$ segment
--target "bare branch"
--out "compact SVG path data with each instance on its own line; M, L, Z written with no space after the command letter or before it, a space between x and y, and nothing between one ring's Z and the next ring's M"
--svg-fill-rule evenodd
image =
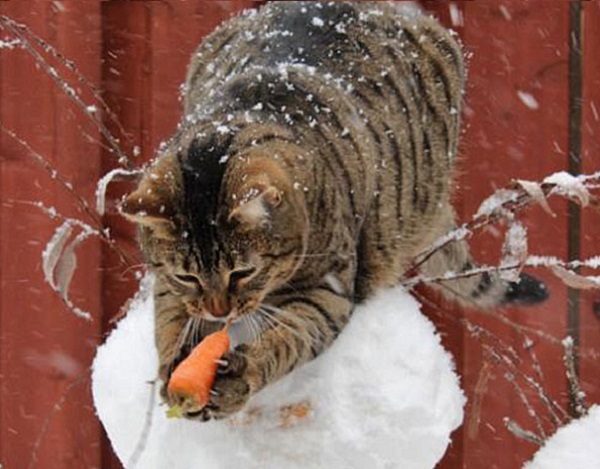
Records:
M528 415L533 418L537 428L540 441L542 441L547 437L544 430L540 419L523 390L516 380L514 375L511 373L505 373L504 377L507 381L511 383L517 394L524 406L527 411Z
M38 434L34 443L32 451L27 469L33 469L38 461L38 454L41 444L56 413L60 411L65 403L70 392L87 378L91 376L91 369L87 369L78 377L67 386L46 417Z
M509 418L505 418L504 421L507 429L514 435L519 438L541 446L544 442L544 439L532 432L528 430L524 430L519 424Z
M119 163L131 170L132 165L127 156L121 149L118 140L111 133L100 118L95 111L95 107L85 103L75 89L67 83L39 52L34 48L23 32L26 27L16 22L10 18L4 15L0 15L0 27L6 30L21 41L21 47L27 51L41 68L46 72L55 83L75 104L81 111L89 117L109 143L113 151L118 157Z
M553 195L560 195L568 198L584 206L591 204L598 204L597 198L589 192L600 180L600 172L590 175L571 176L564 172L560 172L546 177L541 183L521 180L513 182L510 186L498 190L484 201L480 206L477 212L469 222L447 233L415 257L411 270L415 270L430 258L434 253L448 244L468 237L471 233L508 217L512 217L519 211L533 202L541 203L541 197L547 198ZM538 188L533 189L534 183ZM543 208L548 211L549 206Z
M127 133L115 114L110 108L103 98L101 93L96 87L79 69L74 62L66 57L53 46L36 34L30 28L23 24L17 22L8 17L0 17L0 27L2 27L3 22L7 22L22 33L31 44L31 41L35 42L45 53L49 54L53 57L62 65L74 74L79 83L89 90L95 99L101 106L103 111L117 127L119 131L129 142L133 146L133 141L129 133ZM18 45L22 47L22 39L15 39L9 44L14 46Z
M148 403L146 410L145 419L142 430L133 452L129 458L126 467L130 469L134 469L137 465L141 456L145 450L152 425L156 395L156 389L157 379L147 383L151 386Z
M569 398L571 402L571 406L576 418L579 418L586 415L588 411L588 409L585 403L585 393L581 388L576 367L576 357L574 349L574 342L571 337L567 337L562 342L564 349L563 361L565 365L567 380L569 388Z
M550 256L541 256L533 255L525 258L524 262L519 262L512 264L503 264L499 266L481 266L460 272L454 272L450 271L438 277L428 277L419 275L403 279L400 283L408 288L411 288L418 284L438 284L480 275L484 273L499 273L505 271L519 271L524 267L530 267L535 268L544 267L568 269L568 271L585 267L593 269L600 269L600 256L596 256L583 260L578 260L569 262ZM594 279L594 277L583 277L585 280L589 278Z

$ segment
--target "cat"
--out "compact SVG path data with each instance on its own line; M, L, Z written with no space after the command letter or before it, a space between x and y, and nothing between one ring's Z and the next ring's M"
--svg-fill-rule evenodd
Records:
M392 2L284 2L272 2L226 21L204 40L192 58L183 92L185 113L175 135L121 206L121 213L138 224L142 251L155 278L155 318L160 377L165 384L175 365L208 333L221 328L225 320L245 321L250 329L261 328L252 341L238 346L223 358L209 404L201 409L185 403L188 418L223 418L241 409L254 393L322 353L335 340L350 319L354 307L380 289L398 284L416 255L455 226L455 215L449 201L458 151L459 121L466 77L462 49L451 34L430 17L401 9ZM444 294L464 303L488 309L506 303L536 304L548 295L543 283L523 274L520 282L510 283L490 273L438 284ZM438 276L449 270L459 272L474 267L466 242L456 240L438 251L417 269L426 276Z

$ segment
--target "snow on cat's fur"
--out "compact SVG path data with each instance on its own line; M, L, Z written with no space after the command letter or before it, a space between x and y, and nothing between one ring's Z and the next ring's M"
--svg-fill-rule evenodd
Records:
M405 469L432 469L445 452L450 441L450 434L462 421L465 398L460 388L451 357L442 347L433 325L420 313L418 303L400 287L379 294L364 305L357 308L350 323L330 349L324 355L262 391L251 400L245 411L228 421L201 422L166 419L164 406L153 404L150 430L136 467L147 469L188 469L193 466L208 469L222 469L240 466L249 469L301 468L306 469L372 469L398 467ZM120 459L127 465L142 438L152 387L147 383L156 377L157 358L153 342L153 302L150 293L150 281L146 280L126 317L98 351L93 370L93 395L98 414Z

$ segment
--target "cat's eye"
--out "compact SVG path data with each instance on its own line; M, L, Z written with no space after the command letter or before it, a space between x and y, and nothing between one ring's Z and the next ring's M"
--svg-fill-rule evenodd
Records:
M246 279L253 275L256 271L256 267L251 267L232 271L229 277L229 288L235 288L238 282L244 279Z
M177 282L186 286L202 287L199 278L194 275L186 274L174 274L173 277Z

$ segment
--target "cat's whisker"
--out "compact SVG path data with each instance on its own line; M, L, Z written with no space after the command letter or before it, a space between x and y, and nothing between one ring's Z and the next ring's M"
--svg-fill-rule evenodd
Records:
M191 350L199 341L200 337L199 336L199 330L202 319L198 317L194 317L193 320L193 324L191 334L189 334L189 340L188 344Z
M250 336L250 339L252 342L253 338L253 331L252 331L250 323L248 319L248 315L245 315L241 317L241 323L245 329L247 334Z
M178 336L174 349L175 351L175 357L173 357L174 361L177 358L176 355L180 353L186 341L192 326L193 322L193 318L188 318L186 322L182 328ZM169 375L173 370L174 366L174 362L169 363Z
M264 307L271 310L270 318L277 319L275 315L279 315L283 317L294 318L293 313L274 306L273 305L263 304ZM309 323L305 325L311 329L303 328L313 340L321 340L321 334L317 324ZM291 331L296 333L297 337L303 340L307 338L302 336L292 327L292 326L285 324ZM284 324L281 320L280 324Z
M264 322L261 316L257 314L251 314L250 317L252 321L253 322L254 322L258 331L258 335L257 340L261 339L266 330Z
M286 316L290 317L288 313L283 310L267 304L262 304L260 310L264 315L268 317L272 320L278 325L289 332L293 335L302 340L306 339L296 330L291 325L287 324L276 316L279 314L282 316Z
M258 324L256 322L256 317L252 314L245 314L244 318L248 325L251 332L253 342L254 341L258 341L262 335L263 331L262 332L262 327Z
M273 314L268 312L269 311L261 310L259 311L261 319L265 321L268 325L270 330L271 330L284 341L290 345L291 345L288 339L281 329L283 329L290 332L292 335L302 339L300 335L286 325L281 323L277 318L273 317Z
M296 336L303 341L302 336L288 326L284 324L270 313L263 309L257 311L262 315L264 319L272 325L271 330L286 343L287 343L291 350L295 350L295 344L290 341L290 337L283 332L288 330L292 336Z
M180 351L184 345L186 341L192 326L193 322L193 318L188 318L178 337L175 348L175 350Z
M305 254L293 255L290 257L297 258L316 258L332 256L332 255L336 253L330 252L324 252L320 253L315 253ZM356 257L356 253L348 253L348 257L352 257L350 258Z
M258 340L258 331L256 330L256 326L252 320L252 318L250 314L246 314L245 317L247 323L250 331L251 331L251 340L254 342Z

